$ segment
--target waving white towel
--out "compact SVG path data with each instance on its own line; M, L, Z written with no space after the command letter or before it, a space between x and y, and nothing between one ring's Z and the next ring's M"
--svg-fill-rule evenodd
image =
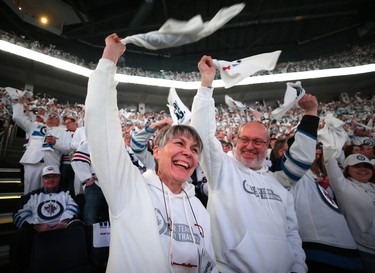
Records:
M219 70L221 79L224 81L225 88L230 88L244 79L257 72L261 70L272 70L276 65L278 59L282 51L278 50L273 52L260 54L230 62L221 60L213 60L215 67Z
M173 122L174 125L179 124L186 124L191 118L191 114L190 110L186 107L180 99L176 92L175 88L170 88L169 94L168 97L168 103L167 105L170 111L170 112Z
M339 119L335 118L331 112L329 111L324 119L325 124L323 128L318 131L318 141L322 143L324 147L332 150L332 156L337 159L340 155L343 147L345 143L348 139L348 135L343 127L345 123Z
M301 98L305 95L305 91L302 87L300 81L298 81L294 83L292 82L288 82L286 91L284 95L284 101L282 105L271 112L271 118L274 119L278 120L282 118L288 111L289 110L298 103Z
M239 101L237 101L232 98L228 95L225 95L225 102L228 106L229 107L236 110L246 110L253 111L255 110Z
M173 19L168 19L158 31L154 31L142 34L138 34L126 37L120 41L124 44L132 44L152 50L156 50L166 48L175 47L196 42L197 41L210 35L223 26L235 16L241 12L245 5L244 3L240 3L219 10L212 20L204 23L200 15L196 15L188 21L181 21Z
M5 90L11 98L11 99L15 100L22 96L27 98L31 98L33 95L34 94L30 91L24 91L10 87L5 87Z

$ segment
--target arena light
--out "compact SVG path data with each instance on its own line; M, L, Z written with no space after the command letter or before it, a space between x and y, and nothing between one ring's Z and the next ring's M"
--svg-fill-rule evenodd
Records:
M266 83L292 81L328 77L344 76L351 75L375 72L375 64L369 64L360 66L328 69L278 74L248 77L235 85L246 85ZM0 40L0 50L39 62L73 73L87 77L89 77L92 72L90 69L47 55L4 41ZM158 78L154 78L138 76L133 76L122 74L116 74L115 78L118 82L154 86L171 88L172 87L182 89L193 90L198 88L200 84L200 81L188 82L169 80ZM215 80L213 83L213 87L218 88L224 88L224 82L221 80Z
M315 70L299 72L295 72L280 74L275 74L262 76L258 76L250 77L237 84L238 85L244 85L264 83L291 81L319 78L331 77L344 76L367 73L375 72L375 64L367 64L365 65L352 67L336 68L319 70Z
M1 40L0 41L0 49L9 53L13 54L29 59L48 65L80 75L87 77L91 74L92 70L80 66L48 55L43 54L39 52L32 50Z

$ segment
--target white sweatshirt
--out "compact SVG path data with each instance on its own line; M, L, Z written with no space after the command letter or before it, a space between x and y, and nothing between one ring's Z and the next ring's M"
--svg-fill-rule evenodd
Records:
M121 272L134 273L145 272L149 273L174 272L197 272L197 267L171 266L171 262L196 265L198 261L198 252L204 247L214 260L210 229L210 220L207 212L194 195L194 187L185 182L183 188L185 192L175 195L164 185L164 192L161 187L161 182L154 171L147 171L142 176L136 166L134 166L123 143L116 99L116 83L114 79L116 68L115 64L108 60L101 59L96 69L89 79L85 121L87 139L90 147L92 163L109 207L111 228L110 251L107 272ZM172 219L172 238L167 223L167 215ZM204 231L204 239L200 234L196 224L200 224ZM193 211L197 220L195 222ZM217 272L216 268L213 272Z
M70 152L70 148L71 134L67 132L64 128L58 126L54 127L48 127L43 124L32 122L23 114L23 104L18 103L13 106L13 119L17 124L21 128L30 136L26 149L20 161L21 164L36 164L43 160L48 165L56 165L60 166L61 158L62 155ZM51 145L47 144L43 141L48 133L56 138L56 145Z
M305 256L298 230L298 225L294 208L293 196L282 186L281 182L286 186L291 185L284 175L270 173L267 166L256 172L246 167L234 158L224 153L220 143L215 137L216 126L214 101L212 97L212 89L201 87L194 99L191 124L199 133L203 142L204 148L200 159L200 163L208 181L209 197L207 208L210 214L212 226L213 240L219 271L227 273L235 272L250 273L248 272L266 273L306 272ZM316 139L306 134L296 132L296 142L304 143L303 151L297 149L292 152L302 154L308 152L306 156L310 164L314 161ZM304 166L305 170L297 166L292 166L291 160L285 160L285 167L302 176L309 167ZM274 176L285 179L277 181Z
M311 242L323 244L339 248L350 249L357 249L356 245L351 234L345 219L334 200L332 200L327 191L315 181L316 176L310 169L296 185L292 187L290 191L294 197L297 217L299 224L301 237L303 242Z
M366 183L362 183L351 178L347 179L344 175L336 160L332 155L333 151L329 149L324 149L325 164L330 181L330 184L334 192L338 202L339 207L345 217L353 237L357 244L359 250L373 254L375 254L375 184L371 182Z

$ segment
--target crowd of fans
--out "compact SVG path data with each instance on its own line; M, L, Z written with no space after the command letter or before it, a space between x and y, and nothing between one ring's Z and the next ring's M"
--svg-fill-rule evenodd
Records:
M270 117L273 108L256 102L254 103L245 104L249 110L239 110L231 108L225 104L217 105L216 110L217 129L224 132L228 139L232 139L231 135L235 133L239 125L247 121L254 119L254 114L252 110L258 112L259 119L270 128L271 131L278 139L289 135L299 122L301 117L301 112L299 108L294 108L287 113L281 120L272 120ZM319 108L319 112L322 117L327 113L332 112L334 115L347 124L348 128L351 128L350 135L355 128L359 127L369 134L373 134L373 124L375 104L375 97L362 97L359 92L355 96L351 97L349 102L344 102L339 100L335 100L328 103L324 103L320 102ZM84 105L76 103L72 104L68 103L59 103L56 98L51 98L44 94L38 93L27 99L25 106L25 110L29 116L35 116L39 108L44 108L46 112L56 112L62 117L67 112L75 112L77 116L78 127L83 125L84 111ZM163 110L159 112L147 112L143 114L132 109L119 109L119 115L127 120L127 126L133 126L135 131L139 130L152 122L160 120L171 115ZM12 105L15 101L9 95L4 88L0 88L0 124L1 128L7 128L12 121Z
M74 208L74 215L64 218L55 219L51 225L38 222L25 224L34 224L45 230L66 227L73 218L81 218L88 226L107 218L108 208L96 205L100 197L100 204L105 200L91 162L84 131L85 105L79 104L62 103L43 94L25 93L16 98L11 96L5 88L0 88L0 125L2 131L8 129L10 124L16 124L26 132L26 139L25 153L20 162L24 167L24 184L29 183L30 177L37 178L38 186L25 188L25 196L30 196L30 191L48 199L51 194L47 189L51 183L55 183L54 192L60 185L69 191L74 202L70 200L70 196L64 197ZM352 232L356 228L352 226L360 212L352 213L352 208L347 208L343 201L348 193L341 189L339 181L358 179L352 168L357 165L372 170L371 177L360 183L374 183L373 172L375 139L374 120L375 96L365 98L358 93L347 101L332 101L328 103L319 103L318 112L319 128L323 128L326 117L330 114L345 124L344 128L348 136L343 147L341 158L338 166L332 155L327 160L327 171L320 159L322 150L318 142L316 149L316 158L309 173L312 177L303 176L302 181L321 182L326 199L335 199L335 194L340 195L338 205L344 209L344 216L356 242L362 240L361 235ZM276 160L283 157L290 145L289 141L296 133L296 129L302 122L305 110L300 107L293 107L279 120L271 118L272 107L255 102L246 104L246 110L234 109L227 105L216 105L216 138L220 140L224 152L230 154L235 146L241 125L254 120L261 122L269 129L270 144L267 164L271 167L276 165ZM127 109L120 109L118 115L121 122L123 138L133 164L137 166L142 174L145 170L145 165L131 149L131 138L154 124L171 117L171 114L164 111L143 113ZM327 68L357 65L372 62L374 46L369 44L366 48L356 48L354 52L332 56L328 59L284 64L280 64L275 71L266 73L283 73L316 69ZM84 61L57 50L54 46L44 47L36 42L30 42L3 32L2 39L51 55L63 58L84 66ZM199 80L199 74L163 72L163 77L177 80ZM33 162L30 157L24 158L29 148L36 147L38 142L44 157ZM138 69L123 69L119 68L123 73L152 77L152 74ZM22 208L15 216L15 223L21 228L23 224L20 215L32 213ZM253 138L239 138L242 144L251 142L255 146L262 146L263 142ZM305 193L310 189L295 187L293 193L297 204L298 194ZM329 189L328 175L339 178ZM88 177L77 179L78 172L82 173L87 166ZM56 162L46 162L52 152ZM151 139L157 135L156 130L151 130ZM316 197L320 196L321 192L314 189ZM79 214L78 206L83 210L83 215ZM304 137L314 139L311 135L305 134ZM34 200L27 198L25 205ZM356 247L354 242L350 242L350 247ZM342 173L342 169L346 169L350 173ZM78 170L74 165L79 161ZM42 176L35 176L38 171ZM331 206L338 206L334 201ZM358 157L359 153L366 157ZM345 220L341 217L337 222ZM355 158L350 157L354 152ZM95 192L88 193L95 188ZM373 196L374 191L368 193ZM305 251L309 249L305 244ZM153 145L152 140L149 145Z
M297 72L335 68L349 67L367 64L371 64L375 62L375 44L374 43L361 46L355 46L349 50L338 52L332 55L309 60L282 62L277 64L275 68L271 71L260 71L251 76L253 76ZM37 41L32 41L22 36L20 36L0 30L0 39L26 48L82 66L95 70L96 64L91 62L89 63L83 59L58 49L55 45L44 45ZM117 71L120 74L133 75L145 77L158 78L181 81L200 81L200 76L197 71L185 72L170 71L166 70L154 71L148 71L138 67L131 67L125 66L123 61L123 64L119 64ZM229 62L234 60L225 60Z
M271 120L270 115L273 109L272 107L256 102L252 104L245 104L249 110L239 110L228 107L226 104L221 104L216 107L217 115L217 127L218 131L225 131L226 135L234 133L239 125L254 118L252 112L253 109L259 113L259 119L270 128L277 138L287 136L299 122L301 116L301 112L297 107L292 110L280 120ZM349 102L344 102L339 100L335 100L328 103L320 103L319 109L321 117L330 111L337 117L345 122L349 128L354 128L359 127L368 133L373 131L373 124L375 104L375 97L362 97L359 92L355 96L351 97ZM79 126L83 126L84 110L84 105L76 103L72 104L58 102L56 98L51 98L44 94L38 93L27 99L25 109L29 115L35 115L40 107L44 108L46 112L56 112L63 116L65 112L69 112L74 111L77 115L77 121ZM127 125L133 125L137 131L151 122L160 120L171 115L163 110L159 112L147 112L143 114L132 109L120 109L119 115L127 119ZM4 88L0 88L0 129L7 128L12 121L12 105L14 102Z

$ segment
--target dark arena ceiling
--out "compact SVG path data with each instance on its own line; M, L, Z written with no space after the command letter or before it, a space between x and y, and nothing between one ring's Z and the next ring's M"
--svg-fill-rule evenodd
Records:
M203 54L210 55L215 58L229 61L275 50L283 50L278 62L297 61L327 56L355 47L375 43L375 12L373 0L255 0L242 2L246 4L241 12L213 34L194 43L160 50L148 50L131 44L127 45L124 62L126 66L137 67L157 72L161 70L182 71L197 71L196 64ZM53 44L57 48L95 64L100 58L106 36L115 32L121 37L158 30L168 18L187 21L199 13L204 21L209 21L222 7L228 7L242 1L220 0L134 0L129 1L113 0L1 0L0 5L0 29L22 36L26 39L38 41L45 45ZM68 73L62 73L58 76L48 69L28 61L16 59L12 60L0 51L0 63L2 70L0 86L15 84L19 85L25 75L33 72L35 87L43 88L57 97L63 93L67 96L82 102L84 98L87 79L76 79ZM375 90L374 74L355 77L305 81L303 85L308 92L310 87L326 100L336 98L339 92L350 92ZM234 87L230 90L218 90L217 94L222 100L225 93L232 93L234 98L243 100L280 99L285 91L285 83L277 83L252 88L248 86ZM124 95L124 102L136 102L140 100L161 105L166 103L167 89L147 87L129 86L122 84L118 90L130 88L129 94ZM43 14L49 14L51 27L47 30L38 25L37 18ZM192 94L181 94L186 97L187 103L191 102ZM17 11L17 6L23 6L22 12ZM19 73L16 79L12 79L12 75ZM3 72L6 66L8 71Z

